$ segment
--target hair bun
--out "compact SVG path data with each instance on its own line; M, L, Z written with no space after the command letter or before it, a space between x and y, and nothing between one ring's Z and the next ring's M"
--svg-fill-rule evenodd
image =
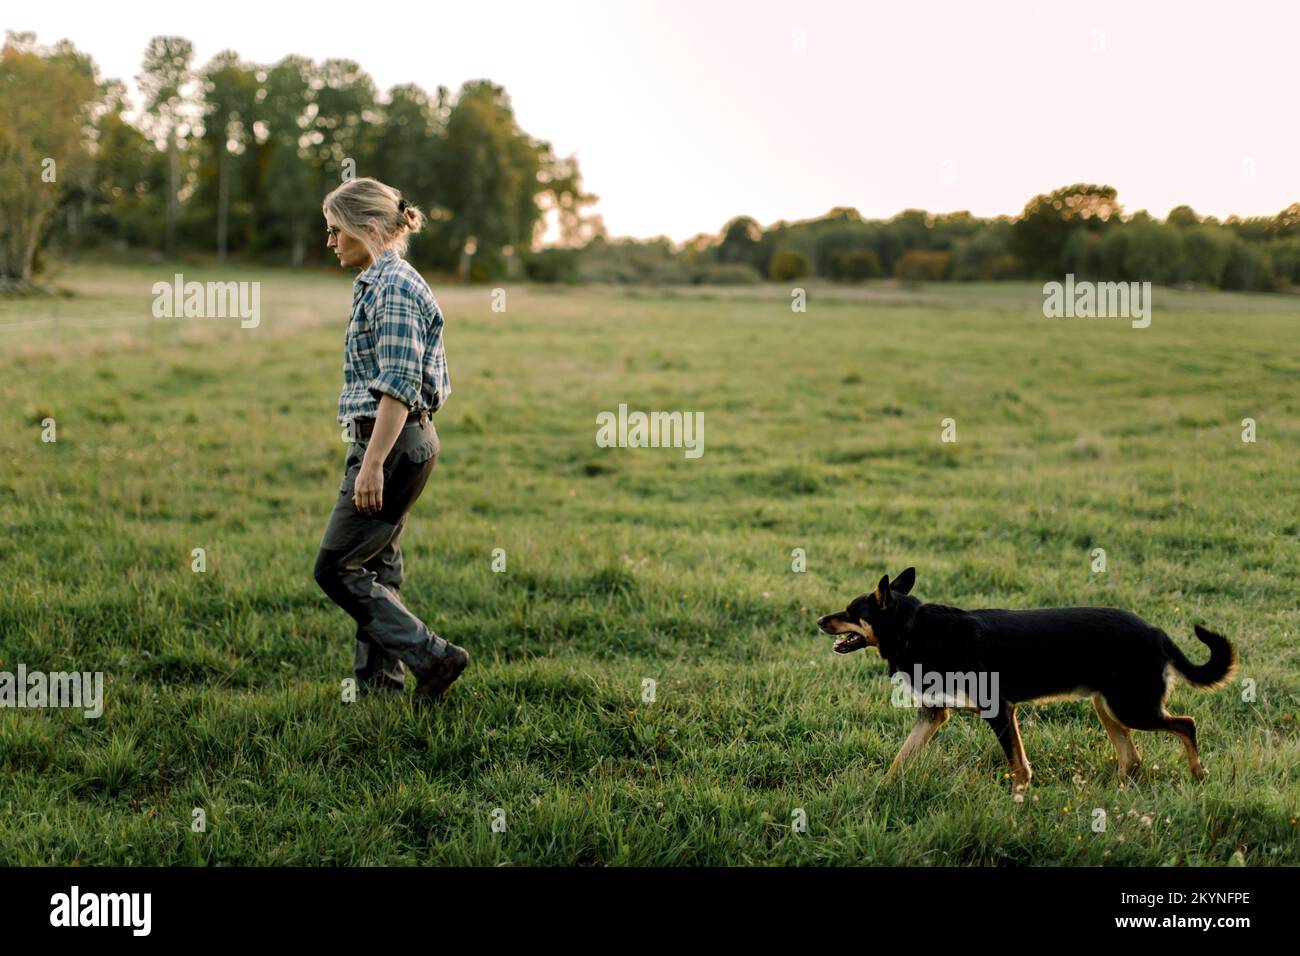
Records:
M420 231L426 219L416 204L409 202L403 198L398 200L398 207L399 228L413 233Z

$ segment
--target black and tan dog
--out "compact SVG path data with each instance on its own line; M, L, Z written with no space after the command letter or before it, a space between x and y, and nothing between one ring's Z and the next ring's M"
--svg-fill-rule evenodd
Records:
M1198 758L1196 727L1192 717L1169 715L1163 704L1176 674L1201 689L1223 686L1233 678L1238 660L1234 647L1225 637L1196 625L1196 637L1210 648L1209 662L1194 666L1164 632L1126 610L1092 607L1014 611L998 609L972 610L922 602L911 596L916 570L910 567L892 581L884 575L873 592L856 597L844 611L823 616L817 621L823 632L839 636L833 649L840 654L875 645L889 666L891 679L900 674L920 700L916 723L889 770L892 774L923 749L954 708L979 710L994 731L1009 761L1016 791L1024 790L1033 775L1016 722L1017 703L1089 696L1117 753L1121 773L1134 774L1141 759L1130 737L1130 729L1168 731L1182 739L1193 775L1202 780L1207 775ZM960 676L958 683L929 678L934 675ZM925 694L916 679L921 678L938 693Z

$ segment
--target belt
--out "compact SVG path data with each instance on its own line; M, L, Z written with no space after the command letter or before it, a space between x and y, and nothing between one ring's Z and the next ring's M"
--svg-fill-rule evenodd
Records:
M368 439L372 433L376 419L358 417L353 420L357 436L364 439ZM428 411L424 409L410 411L406 419L406 424L426 421L429 417Z

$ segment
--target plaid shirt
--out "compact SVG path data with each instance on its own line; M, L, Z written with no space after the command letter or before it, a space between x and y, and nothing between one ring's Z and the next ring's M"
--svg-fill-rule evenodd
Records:
M359 274L355 281L353 303L346 335L343 369L344 385L339 399L338 419L341 423L357 417L376 417L381 394L390 394L410 409L438 410L450 395L451 387L443 341L443 316L426 282L416 270L390 249Z

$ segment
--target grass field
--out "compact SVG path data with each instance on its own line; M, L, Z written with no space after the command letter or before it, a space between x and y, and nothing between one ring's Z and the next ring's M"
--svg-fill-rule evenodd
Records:
M233 320L150 320L151 285L183 267L76 266L56 279L72 296L0 301L0 669L104 671L107 682L101 719L66 710L0 710L0 864L1298 864L1297 710L1300 703L1300 523L1295 496L1300 434L1300 299L1156 290L1152 327L1135 331L1125 320L1043 319L1040 292L1030 285L840 288L811 284L807 313L792 313L789 288L561 290L508 284L505 313L492 311L491 289L433 286L445 313L453 395L437 419L443 454L405 535L406 603L440 633L470 650L475 662L433 717L395 699L343 703L339 682L351 676L352 622L317 589L311 568L347 452L334 419L351 282L345 274L183 269L187 279L261 279L262 323L252 330ZM1118 779L1114 753L1087 701L1025 708L1021 720L1035 775L1030 798L1015 804L999 746L977 716L956 714L905 779L883 777L913 718L891 704L885 666L873 651L836 657L814 619L911 564L920 598L965 606L1121 605L1166 629L1195 661L1206 657L1191 628L1201 620L1234 640L1256 692L1174 690L1170 709L1197 718L1209 782L1195 784L1174 736L1135 733L1146 764L1136 785ZM705 412L705 454L689 461L680 449L597 448L596 414L618 408ZM957 443L940 442L942 419L956 420ZM40 439L45 417L57 420L57 443ZM1245 417L1257 420L1258 441L1241 441ZM208 570L191 571L191 549L202 547ZM1107 572L1093 573L1093 548L1105 548ZM793 549L806 551L806 573L792 572ZM191 832L193 809L205 811L206 832ZM495 548L507 552L505 574L490 567ZM1095 808L1107 811L1106 832L1092 832Z

